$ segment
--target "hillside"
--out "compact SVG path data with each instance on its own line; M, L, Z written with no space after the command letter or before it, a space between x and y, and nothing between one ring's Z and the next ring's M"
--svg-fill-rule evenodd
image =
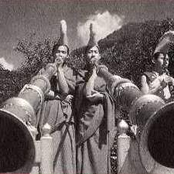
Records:
M129 23L125 25L119 30L112 33L105 38L99 41L99 45L101 49L102 57L102 63L108 67L110 72L130 79L139 85L139 78L142 72L150 68L151 64L151 57L159 38L161 37L164 32L174 28L174 23L172 19L168 19L161 21L148 21L141 23ZM10 72L5 70L1 70L0 77L0 102L1 102L12 96L16 96L23 86L30 81L31 77L35 75L41 67L51 60L51 50L54 42L46 39L44 43L34 43L27 41L20 41L17 46L16 50L22 53L27 60L23 66L19 69L15 71ZM84 63L84 59L83 55L84 47L72 51L71 56L69 61L69 65L77 69L83 68ZM171 61L170 66L171 74L174 75L174 71L171 67L173 67L173 61ZM173 57L173 52L171 51L170 55Z
M143 23L130 23L122 27L120 30L116 31L109 35L104 39L99 41L99 45L101 49L102 57L102 61L109 69L112 73L120 75L120 76L128 78L135 82L139 86L139 78L141 75L141 73L151 68L151 58L159 38L163 35L163 33L170 29L174 28L174 24L172 20L168 19L163 21L147 21ZM78 62L82 56L82 52L83 48L79 48L81 49L74 50L72 54L77 58L78 56L78 61L74 60L74 61ZM173 55L173 52L171 50L170 55ZM172 75L174 73L170 67ZM169 64L171 65L174 63L172 62Z

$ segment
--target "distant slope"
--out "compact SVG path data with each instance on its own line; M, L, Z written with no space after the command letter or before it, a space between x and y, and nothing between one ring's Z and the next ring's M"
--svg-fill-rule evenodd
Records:
M151 57L159 38L161 37L164 32L174 28L174 23L172 19L167 19L162 21L147 21L143 23L129 23L121 28L121 29L112 33L105 38L99 41L99 45L101 49L102 57L102 62L108 67L110 72L128 78L132 80L139 86L139 80L141 73L150 68L151 62ZM17 50L23 54L27 61L21 68L16 71L11 71L4 70L0 68L0 102L1 102L12 96L17 95L23 86L30 81L31 77L35 75L41 67L51 60L51 52L54 41L45 40L45 43L31 43L28 41L20 41ZM77 69L84 67L84 55L83 55L85 47L83 47L72 51L70 58L68 63L73 67ZM172 74L174 75L174 68L172 68L174 64L172 60L170 69ZM174 53L171 52L172 57L174 57Z
M119 30L114 32L98 42L101 49L102 57L102 61L109 69L113 73L131 79L139 86L139 78L143 72L151 67L151 58L159 38L161 37L164 32L174 27L173 21L169 19L162 21L147 21L143 23L130 23L124 26ZM82 56L82 52L85 48L79 48L81 49L74 50L72 54L78 61L74 60L79 67L78 62Z

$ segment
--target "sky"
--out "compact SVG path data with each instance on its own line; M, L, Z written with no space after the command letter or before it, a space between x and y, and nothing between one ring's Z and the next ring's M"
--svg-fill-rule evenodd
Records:
M97 40L103 38L114 31L119 29L128 22L143 22L149 20L160 20L168 18L166 17L174 18L174 0L0 0L0 58L4 58L9 64L15 68L19 67L24 60L23 56L12 49L17 45L19 39L20 40L27 39L33 33L35 33L36 40L41 41L47 38L52 39L59 37L59 23L62 19L66 20L68 27L68 35L70 48L73 49L85 45L88 40L88 29L90 22L94 23L94 27L97 33Z

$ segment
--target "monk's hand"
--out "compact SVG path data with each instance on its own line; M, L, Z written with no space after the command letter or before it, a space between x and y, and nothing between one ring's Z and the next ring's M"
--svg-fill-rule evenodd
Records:
M172 82L172 78L170 76L166 75L164 75L164 80L167 84Z
M161 75L159 78L160 84L162 88L165 88L168 84L172 82L172 80L170 76L166 75Z
M92 102L96 102L103 101L104 95L101 93L96 91L94 92L90 95L87 96L87 99Z
M73 95L67 95L65 99L66 102L71 103L73 99Z
M62 70L64 61L61 57L57 57L55 60L56 68L57 66L57 71L58 71Z
M97 67L99 65L99 61L101 57L100 54L96 56L92 56L92 58L90 60L89 64L92 70L94 68L92 67Z

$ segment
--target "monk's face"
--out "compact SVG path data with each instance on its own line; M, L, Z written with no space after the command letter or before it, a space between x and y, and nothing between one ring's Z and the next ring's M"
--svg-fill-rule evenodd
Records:
M87 63L92 64L92 65L96 63L100 60L101 57L100 56L99 50L97 46L93 46L95 47L91 47L87 52L86 55Z
M168 54L166 54L164 62L164 67L166 67L166 69L169 65L169 58Z
M164 55L165 54L160 53L154 63L155 63L155 65L159 68L167 68L169 64L169 58L168 54Z
M62 45L63 46L59 46L56 52L55 57L55 62L60 60L61 58L64 62L65 60L68 56L68 50L66 46Z

